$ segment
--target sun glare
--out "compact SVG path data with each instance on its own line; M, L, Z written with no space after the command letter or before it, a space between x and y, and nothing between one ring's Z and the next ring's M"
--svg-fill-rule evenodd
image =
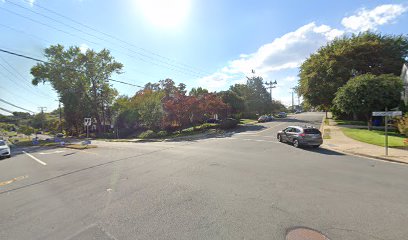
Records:
M178 27L184 22L188 15L190 11L191 4L191 0L137 0L137 6L147 21L156 26L161 27Z

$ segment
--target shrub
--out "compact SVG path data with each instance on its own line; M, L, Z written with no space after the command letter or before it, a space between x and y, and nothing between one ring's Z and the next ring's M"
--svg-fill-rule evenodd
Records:
M168 135L167 131L159 131L157 134L158 137L164 137Z
M155 132L151 130L146 130L148 131L142 132L139 136L139 138L143 139L152 138L156 138L158 136L156 132L155 134Z
M212 123L205 123L200 126L202 130L203 129L213 129L218 127L218 124Z
M408 137L408 113L406 113L405 116L397 118L395 124L398 130L401 134L403 134Z
M232 118L228 118L226 119L221 121L220 126L221 129L230 129L235 128L238 124L238 120Z

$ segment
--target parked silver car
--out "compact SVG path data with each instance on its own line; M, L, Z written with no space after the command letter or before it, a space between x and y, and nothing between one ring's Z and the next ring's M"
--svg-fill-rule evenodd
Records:
M5 140L0 140L0 156L1 158L5 157L9 158L11 157L11 153L10 148L7 144Z
M316 148L320 146L323 142L323 140L321 132L317 129L313 127L307 126L303 127L299 126L289 126L283 130L278 132L277 137L278 141L281 142L288 142L293 144L293 146L297 148L301 146L311 146Z

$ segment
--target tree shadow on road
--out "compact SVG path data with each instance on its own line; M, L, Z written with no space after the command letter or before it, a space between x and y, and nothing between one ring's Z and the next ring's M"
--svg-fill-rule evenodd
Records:
M255 132L266 129L266 127L261 125L253 125L247 124L249 125L240 125L234 129L228 130L223 131L225 132L216 132L205 134L201 134L186 136L178 137L170 139L167 139L164 141L169 142L192 142L200 140L215 138L225 138L232 137L236 134L246 132Z

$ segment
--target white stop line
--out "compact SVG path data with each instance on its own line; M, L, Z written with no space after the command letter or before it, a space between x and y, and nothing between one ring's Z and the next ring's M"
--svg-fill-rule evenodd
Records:
M46 163L42 161L30 154L24 151L22 151L22 152L33 159L39 163L43 165L48 165Z

